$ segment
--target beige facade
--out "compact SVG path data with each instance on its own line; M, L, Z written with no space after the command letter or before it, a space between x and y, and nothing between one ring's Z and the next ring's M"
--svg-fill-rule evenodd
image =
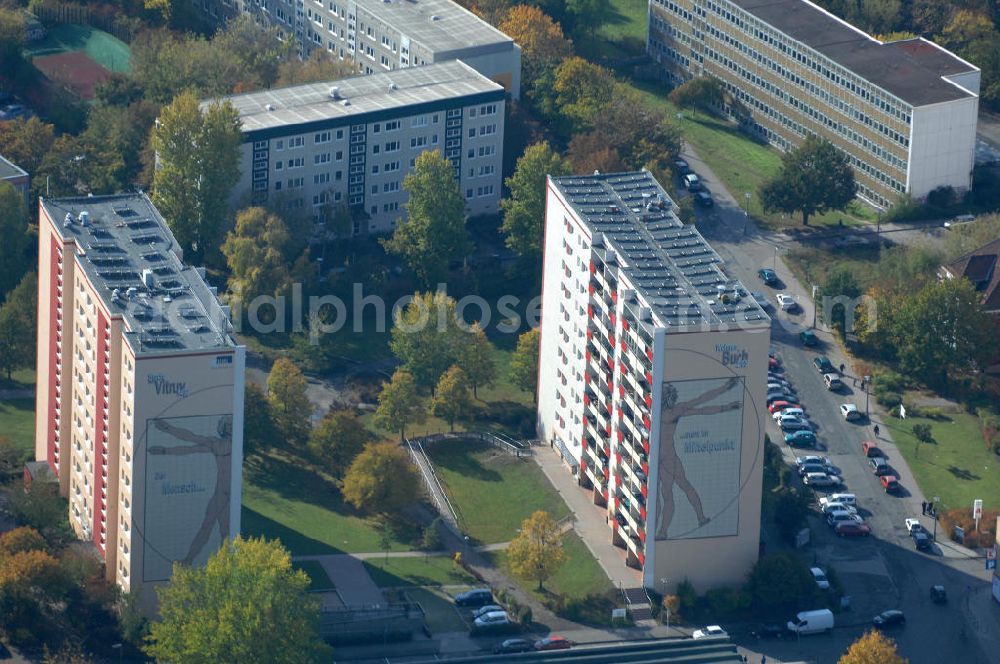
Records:
M221 515L220 502L203 499L220 494L205 480L189 481L191 469L160 463L157 471L202 499L176 505L170 516L170 545L158 545L169 554L179 547L197 548L196 555L175 555L171 559L200 565L222 540L239 532L240 482L244 349L232 340L227 315L198 271L181 264L179 247L144 194L40 201L37 376L35 459L47 462L69 500L69 521L77 536L93 543L105 564L106 576L125 590L142 589L144 601L153 600L147 582L164 581L166 575L149 576L141 553L151 541L162 542L165 518L149 508L149 492L164 482L146 474L147 430L158 422L208 413L230 422L225 457L221 462L205 432L175 429L175 444L168 439L159 446L177 451L152 454L160 460L185 457L202 467L226 467L225 519L217 518L208 537L199 535L210 516ZM196 435L203 437L187 446L178 443Z
M606 513L609 540L622 551L623 565L636 569L636 581L663 593L688 578L701 590L740 582L755 562L759 545L763 444L762 415L770 320L750 298L740 296L743 288L724 273L719 257L693 227L682 225L667 194L647 171L636 173L550 178L547 189L538 408L538 436L556 446L598 508Z
M790 149L812 134L825 137L844 152L854 169L861 197L881 207L889 205L905 192L919 199L938 186L969 189L974 156L980 70L923 38L882 43L805 0L650 0L648 50L676 84L703 73L720 79L733 100L751 114L748 127L782 149ZM736 116L741 114L733 105L724 109Z

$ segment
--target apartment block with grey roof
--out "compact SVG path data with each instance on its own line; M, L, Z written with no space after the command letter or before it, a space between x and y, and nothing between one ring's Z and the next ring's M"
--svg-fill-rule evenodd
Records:
M752 115L751 127L773 144L788 150L814 134L828 139L847 155L856 173L860 196L879 207L889 206L904 193L920 199L939 186L969 189L974 158L981 70L923 37L884 43L805 0L650 0L647 50L663 67L674 84L705 73L720 79L728 92Z

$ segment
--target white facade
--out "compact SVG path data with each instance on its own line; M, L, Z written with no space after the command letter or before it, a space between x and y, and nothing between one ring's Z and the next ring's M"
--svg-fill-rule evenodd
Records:
M399 219L405 218L403 181L422 152L438 149L455 166L456 176L470 216L498 213L501 192L505 106L504 90L462 62L450 62L391 74L377 74L323 84L309 85L230 97L243 122L244 143L241 148L241 175L230 200L233 207L264 204L320 221L344 203L354 211L352 234L391 233ZM322 237L324 226L317 225L314 237ZM336 89L337 99L329 98L330 89Z
M623 550L624 564L638 570L636 581L662 592L658 579L668 579L671 591L686 577L701 589L741 583L758 553L763 450L763 394L771 321L719 267L721 261L694 229L680 224L664 191L647 172L549 179L547 192L538 397L538 436L557 447L595 503L607 512L610 541Z
M978 97L970 97L956 101L913 108L912 115L907 189L914 198L922 198L938 186L949 186L962 191L970 186L975 157L978 105Z

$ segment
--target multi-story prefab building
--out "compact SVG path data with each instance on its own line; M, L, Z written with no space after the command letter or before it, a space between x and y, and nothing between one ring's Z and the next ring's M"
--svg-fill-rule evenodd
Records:
M684 578L703 588L741 583L759 554L765 386L771 321L739 283L725 276L718 256L693 226L684 226L674 213L675 206L648 171L635 173L549 178L547 187L538 406L539 436L558 448L599 510L607 511L608 538L623 551L624 564L641 571L636 580L660 592L672 591Z
M369 74L460 59L491 79L502 84L515 101L520 95L521 49L513 40L471 12L450 0L266 0L202 0L195 3L215 20L242 13L254 16L259 23L276 27L295 38L304 57L316 49L324 49L342 59L353 59L360 73Z
M47 462L69 504L71 526L80 538L92 542L105 563L107 578L127 591L139 589L147 603L152 601L151 585L169 579L174 561L198 565L240 530L244 373L244 348L234 341L228 308L221 305L201 270L183 264L178 244L147 196L142 194L41 200L39 212L39 279L35 459Z
M720 79L728 92L752 115L751 127L781 149L789 149L813 133L829 140L847 155L854 169L861 197L883 208L905 193L920 199L939 186L969 189L974 161L980 69L921 37L884 43L805 0L649 0L648 53L662 64L675 84L704 73Z
M30 182L30 177L28 173L18 166L9 161L0 154L0 181L5 182L13 186L15 190L22 194L26 203L28 202Z
M228 97L240 115L243 134L241 177L232 195L232 206L269 204L321 220L324 213L346 201L355 212L353 234L391 232L401 215L407 196L401 183L422 151L439 150L452 164L470 216L497 213L501 189L505 94L503 88L460 61L450 62L317 84L303 85Z

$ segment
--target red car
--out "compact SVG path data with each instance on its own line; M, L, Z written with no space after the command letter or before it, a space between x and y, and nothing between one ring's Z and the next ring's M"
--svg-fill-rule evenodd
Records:
M788 408L801 408L798 404L785 400L779 400L771 403L768 407L769 412L772 414L781 410Z
M893 475L885 475L880 478L881 485L887 494L898 492L901 488L897 477Z
M534 645L536 651L562 650L571 648L573 644L570 640L565 637L559 636L550 636L543 639L536 641Z
M835 533L841 537L865 537L870 535L870 528L865 524L847 521L836 524Z
M883 451L879 447L876 441L863 441L861 448L864 455L869 458L882 457L886 456Z
M781 363L777 358L773 357L769 357L769 369L776 369L781 367Z

